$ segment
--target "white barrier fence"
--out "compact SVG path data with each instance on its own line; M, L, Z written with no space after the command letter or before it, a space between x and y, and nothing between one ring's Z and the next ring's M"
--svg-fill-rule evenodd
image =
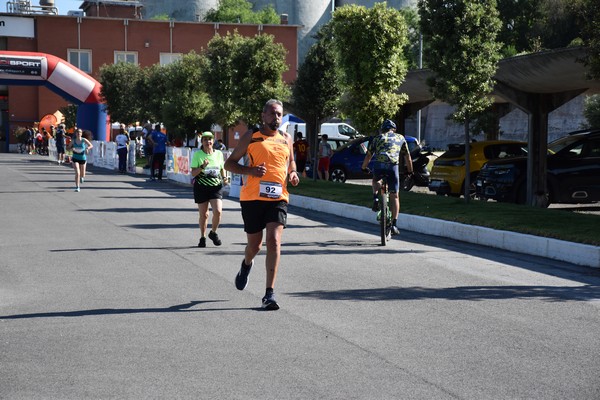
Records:
M186 147L167 147L167 151L165 159L165 169L167 179L184 184L191 184L192 180L191 171L191 163L193 155L199 149ZM118 170L118 157L116 149L116 143L112 142L96 141L92 141L93 147L88 155L88 163L97 167L113 170ZM137 173L135 145L133 142L128 148L127 171L134 174ZM50 139L48 146L48 156L51 161L58 161L55 139ZM231 181L233 186L240 186L241 178L237 175L235 175ZM239 187L229 191L239 198ZM225 161L231 152L227 151L223 151Z

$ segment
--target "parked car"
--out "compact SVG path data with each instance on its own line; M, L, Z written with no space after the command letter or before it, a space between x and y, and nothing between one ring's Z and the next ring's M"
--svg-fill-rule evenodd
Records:
M553 203L588 203L600 201L600 131L575 132L548 144L547 167L547 177L548 201L546 205ZM477 195L486 199L523 204L526 202L527 180L527 157L520 157L507 160L497 160L488 162L479 173L477 180Z
M465 162L465 144L452 144L448 146L448 150L442 154L434 161L430 176L429 190L434 192L438 195L461 196L464 192L464 185L466 173ZM497 140L493 141L483 141L470 143L470 171L471 193L475 193L475 184L478 172L486 162L493 159L523 156L527 154L526 150L527 144L526 142L504 140Z
M349 179L368 179L372 176L363 172L361 168L365 157L367 153L368 145L371 137L361 137L348 142L336 150L330 160L330 180L336 182L344 182ZM411 136L405 136L411 153L417 148L419 148L419 143L417 139ZM369 165L370 170L374 165L372 160Z

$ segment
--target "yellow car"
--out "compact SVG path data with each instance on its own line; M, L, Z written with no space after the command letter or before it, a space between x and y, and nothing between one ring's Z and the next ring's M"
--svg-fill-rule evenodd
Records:
M438 157L433 164L429 186L429 190L434 192L439 195L460 196L464 193L465 169L465 144L450 144L447 151ZM473 142L470 145L470 178L471 193L475 194L475 184L477 175L479 171L488 160L520 156L527 156L527 142L504 140L489 141Z

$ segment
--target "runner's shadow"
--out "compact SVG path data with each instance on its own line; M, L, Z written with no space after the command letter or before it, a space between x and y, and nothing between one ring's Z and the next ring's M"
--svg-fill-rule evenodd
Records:
M105 315L140 314L151 313L166 313L189 312L220 311L253 310L257 308L223 308L213 309L209 308L203 309L190 309L193 307L202 304L224 302L228 300L207 300L205 301L192 301L187 303L164 308L140 308L110 309L95 309L87 310L65 311L38 313L10 315L4 316L0 316L0 320L42 318L65 317L79 317Z

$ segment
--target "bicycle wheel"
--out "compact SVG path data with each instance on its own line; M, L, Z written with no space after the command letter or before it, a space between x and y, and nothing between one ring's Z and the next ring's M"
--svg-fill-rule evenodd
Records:
M388 239L388 229L389 227L388 222L389 214L388 201L387 194L383 192L383 188L380 192L380 199L379 197L380 205L380 226L381 246L385 246Z

